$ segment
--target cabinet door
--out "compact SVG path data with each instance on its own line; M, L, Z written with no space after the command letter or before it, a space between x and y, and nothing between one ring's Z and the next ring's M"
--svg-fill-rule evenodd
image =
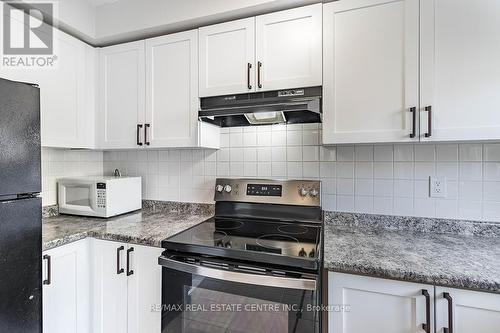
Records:
M329 314L328 327L330 333L360 333L373 332L396 333L424 333L423 323L429 322L431 326L429 331L433 332L433 312L434 286L430 285L410 283L391 280L381 279L337 273L329 273L328 284L328 303L331 307ZM424 289L428 294L428 298L422 295Z
M318 86L322 86L322 4L308 6L269 14L256 17L256 55L257 89L263 91L291 88Z
M324 6L324 41L323 128L323 143L328 144L349 143L394 142L418 140L418 118L416 113L418 106L418 38L419 16L418 0L352 0L329 3Z
M164 249L135 245L129 245L128 250L129 261L128 292L128 333L160 333L161 329L161 311L156 310L161 303L161 285L162 271L161 267L158 263L158 259Z
M190 31L146 40L146 123L145 134L147 130L146 144L150 142L150 147L193 147L197 146L198 106L198 34L196 29Z
M100 148L134 148L138 146L136 142L143 142L143 130L138 130L138 124L143 124L145 107L145 75L144 52L144 41L139 41L100 49L100 57L99 64L100 68L99 75L100 86L99 93L99 115L97 125Z
M500 102L500 27L500 2L495 0L421 0L421 96L422 140L438 141L451 140L467 140L500 139L500 113L498 109ZM432 107L430 116L425 110L428 105ZM424 134L429 132L429 118L431 122L430 138Z
M199 97L243 93L255 91L254 77L255 69L254 56L255 58L255 18L249 18L240 20L199 28L199 54L200 58L199 73L200 78L199 85Z
M90 318L89 289L88 242L87 239L59 247L52 250L44 251L43 256L44 260L42 262L44 283L43 288L43 331L53 333L88 333L90 328L89 326ZM47 265L50 259L50 273Z
M57 60L56 67L52 70L47 70L43 73L40 73L41 77L39 84L41 93L41 130L42 146L55 147L83 148L88 138L85 131L92 130L85 127L85 118L88 112L93 112L93 110L85 110L85 75L86 53L85 44L58 30L54 30L54 35L57 39L56 50Z
M496 294L490 294L482 292L478 292L440 287L436 287L436 333L445 333L445 327L450 333L452 328L454 333L469 333L473 332L490 333L498 333L500 325L500 295Z
M54 42L54 66L41 68L27 67L10 67L2 66L0 70L0 76L13 80L35 83L40 86L41 135L42 146L64 148L94 148L94 125L95 105L86 104L87 97L86 92L89 86L94 87L96 82L85 75L89 65L87 61L87 49L92 47L54 28L53 32ZM17 27L13 32L22 33L23 29ZM13 24L23 24L13 20Z
M93 305L93 332L98 333L120 333L127 332L127 278L125 270L126 268L126 244L92 239L93 244L92 248L93 270L92 283Z

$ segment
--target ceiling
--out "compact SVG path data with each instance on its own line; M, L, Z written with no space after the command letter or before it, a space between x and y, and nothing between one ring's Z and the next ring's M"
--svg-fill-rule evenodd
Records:
M88 3L95 7L96 7L108 4L114 3L120 1L118 0L87 0Z

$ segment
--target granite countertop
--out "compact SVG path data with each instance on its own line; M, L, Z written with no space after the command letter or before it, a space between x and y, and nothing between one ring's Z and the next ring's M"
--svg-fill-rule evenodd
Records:
M325 248L324 259L325 268L333 271L422 283L500 293L500 237L494 235L489 237L483 236L446 233L430 233L407 230L390 230L379 228L371 228L326 224L324 244Z
M213 214L202 212L195 213L191 212L160 211L158 212L146 210L135 212L108 219L92 218L64 215L59 215L43 219L42 236L42 247L43 251L82 239L86 237L93 237L99 239L117 241L157 247L161 247L161 241L208 219Z

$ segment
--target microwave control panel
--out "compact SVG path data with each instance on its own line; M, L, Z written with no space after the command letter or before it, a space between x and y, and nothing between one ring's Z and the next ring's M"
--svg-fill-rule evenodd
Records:
M103 209L107 208L106 207L106 183L97 183L97 207Z

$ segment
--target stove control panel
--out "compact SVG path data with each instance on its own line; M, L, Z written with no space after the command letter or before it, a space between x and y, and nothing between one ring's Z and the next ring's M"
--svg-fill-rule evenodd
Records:
M214 201L221 201L278 204L312 206L319 207L321 203L320 195L321 191L321 182L310 180L286 180L282 181L270 180L248 179L236 179L220 178L216 180Z
M246 192L247 196L268 196L281 197L282 195L282 185L259 184L258 184L247 184L247 188Z

